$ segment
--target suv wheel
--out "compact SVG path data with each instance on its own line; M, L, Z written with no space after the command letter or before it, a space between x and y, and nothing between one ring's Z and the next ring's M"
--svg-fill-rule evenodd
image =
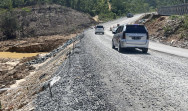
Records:
M115 49L115 46L113 40L112 41L112 49Z
M143 53L147 53L148 52L148 48L143 48L142 51Z
M118 52L122 52L121 44L119 42L118 47Z

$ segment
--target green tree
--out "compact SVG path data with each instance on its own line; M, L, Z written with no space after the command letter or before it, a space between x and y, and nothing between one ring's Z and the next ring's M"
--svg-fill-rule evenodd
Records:
M138 13L147 12L151 10L154 10L162 6L166 6L173 5L182 4L184 1L185 0L0 0L0 9L6 9L10 10L13 8L17 8L17 7L21 8L26 6L30 6L39 4L47 4L45 3L54 4L58 4L64 6L70 7L79 11L81 11L87 13L88 13L93 16L97 15L102 16L101 18L107 17L110 18L116 18L116 16L122 16L129 12L134 13ZM108 2L109 3L111 4L111 10L109 10ZM186 0L187 3L188 1L188 0Z
M0 3L0 8L11 9L12 9L13 4L12 0L1 0Z
M5 13L2 18L1 26L1 30L6 37L7 39L11 39L16 38L16 31L19 29L17 20L13 13L11 11L6 13Z

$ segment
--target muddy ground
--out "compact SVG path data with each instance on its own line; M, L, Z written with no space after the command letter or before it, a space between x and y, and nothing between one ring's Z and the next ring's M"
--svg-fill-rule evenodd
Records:
M39 64L31 65L26 65L25 63L39 56L45 56L45 54L41 54L30 58L16 59L1 59L4 64L2 68L3 70L4 68L4 73L1 74L1 88L9 87L13 89L12 90L4 91L3 93L1 92L0 98L3 110L7 111L14 110L22 110L26 111L34 109L33 108L32 100L35 98L36 94L43 90L43 82L46 82L55 72L59 66L66 58L66 53L65 55L63 51L58 53L55 56L48 59L44 62ZM74 33L73 35L68 36L64 36L44 37L50 39L55 38L52 40L56 39L60 41L62 39L62 44L63 42L65 40L67 40L73 37L75 37ZM48 42L43 42L43 37L39 37L39 40L47 45L48 45ZM57 42L56 45L59 46L57 45L62 45ZM68 47L65 51L70 49ZM23 45L19 45L20 48ZM12 63L9 66L8 63Z
M71 38L76 36L76 34L72 34L68 36L57 35L51 36L43 36L35 38L27 38L20 40L16 40L0 41L0 51L3 52L3 51L20 53L27 53L28 55L31 53L37 53L36 56L24 58L17 58L17 59L13 57L11 58L0 58L0 88L3 88L8 87L16 82L16 80L19 80L29 75L29 73L35 70L35 68L34 67L25 65L26 62L34 59L43 54L38 54L38 52L44 52L44 54L47 52L49 52L63 44L66 41Z

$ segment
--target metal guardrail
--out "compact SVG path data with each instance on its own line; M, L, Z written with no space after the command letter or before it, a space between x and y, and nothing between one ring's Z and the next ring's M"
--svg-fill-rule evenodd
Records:
M159 8L157 11L159 15L183 15L188 14L188 4L183 4L179 5L176 5L172 6L164 7Z

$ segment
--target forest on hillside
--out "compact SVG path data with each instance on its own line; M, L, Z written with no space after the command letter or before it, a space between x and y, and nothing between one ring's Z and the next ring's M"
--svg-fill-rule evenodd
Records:
M185 1L183 0L1 0L0 3L0 10L7 9L11 9L18 8L35 5L40 4L57 4L65 6L70 7L79 11L86 12L84 13L88 13L92 16L98 15L102 18L106 18L110 17L111 18L115 18L118 16L122 16L129 12L133 13L137 13L144 12L153 11L157 8L162 6L166 6L178 4L181 4Z

